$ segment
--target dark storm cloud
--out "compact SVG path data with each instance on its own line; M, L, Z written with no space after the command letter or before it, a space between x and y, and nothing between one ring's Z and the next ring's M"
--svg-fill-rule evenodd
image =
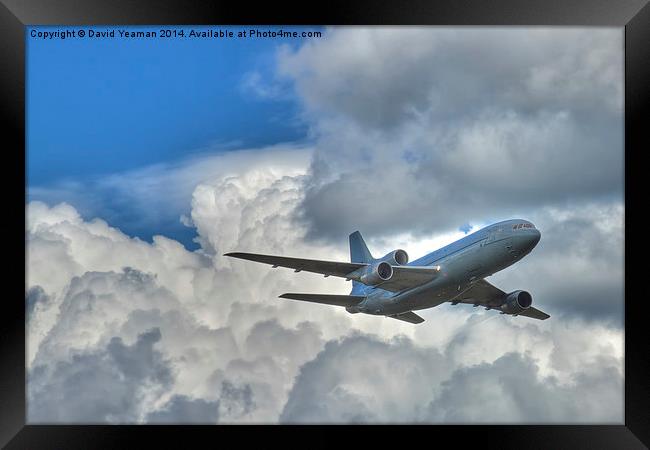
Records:
M489 280L505 290L525 289L531 292L536 306L554 316L562 316L562 320L573 318L602 321L619 328L623 326L624 288L623 221L623 207L616 203L597 203L567 211L553 209L540 211L528 217L541 230L542 238L532 253L514 266L494 275Z
M317 143L311 175L306 184L306 194L298 216L308 227L308 238L338 240L357 228L378 236L405 231L417 234L453 230L469 220L475 222L572 200L586 200L622 194L623 161L622 82L622 32L614 29L502 29L387 28L357 30L333 29L328 39L280 55L280 71L292 78L303 98Z
M494 106L510 106L525 113L543 110L573 109L587 112L605 106L609 109L621 108L622 34L620 29L518 28L477 27L461 29L438 27L383 27L379 28L330 29L325 39L309 42L293 53L286 49L280 55L279 72L296 80L297 89L308 109L320 114L342 115L371 129L386 129L417 119L424 113L432 113L437 120L468 116Z
M346 142L334 144L350 150L339 154L321 146L317 158L327 160L331 171L308 179L299 217L308 225L308 237L336 240L358 228L369 234L384 235L400 232L422 234L452 230L467 222L482 222L491 218L511 216L516 211L535 210L548 205L561 205L567 202L598 200L604 198L622 198L622 122L619 117L608 128L598 125L577 127L578 118L560 113L555 115L543 113L532 119L509 113L484 116L485 121L463 122L445 132L445 138L427 137L424 142L400 142L389 136L373 141L367 137L356 135ZM417 129L406 140L415 140L419 133L428 134L439 125ZM372 153L368 158L355 155L362 146L372 147ZM407 151L418 156L416 161L403 155Z
M169 362L165 361L160 352L154 349L154 345L162 338L159 329L153 329L139 335L137 341L132 345L125 345L120 337L113 338L106 347L95 351L75 353L69 361L58 361L49 365L39 365L30 372L28 380L28 419L30 423L67 422L73 423L126 422L137 421L143 395L148 391L170 387L173 377Z

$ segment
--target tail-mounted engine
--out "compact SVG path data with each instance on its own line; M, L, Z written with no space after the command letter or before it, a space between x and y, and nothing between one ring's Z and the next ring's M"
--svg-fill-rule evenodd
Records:
M380 261L386 262L391 265L406 265L409 261L409 257L406 251L401 249L397 249L389 253L383 257L375 260L377 262L382 262Z
M371 264L347 275L351 279L370 286L374 286L390 280L394 273L393 266L399 266L407 264L409 260L408 255L404 250L399 249L389 253L383 257L378 259L374 259Z

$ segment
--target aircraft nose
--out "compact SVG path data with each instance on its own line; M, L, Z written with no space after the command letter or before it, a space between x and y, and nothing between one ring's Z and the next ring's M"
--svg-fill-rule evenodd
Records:
M537 245L541 238L541 233L539 230L535 229L533 231L532 229L529 238L529 244L531 249Z

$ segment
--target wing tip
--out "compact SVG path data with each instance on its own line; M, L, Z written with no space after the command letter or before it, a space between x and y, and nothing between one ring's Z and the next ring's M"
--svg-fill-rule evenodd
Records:
M425 319L415 313L411 311L410 312L399 314L384 316L386 317L395 319L399 320L413 324L419 324L425 322Z
M241 252L227 252L229 253L224 253L223 256L238 258L243 259L247 259L252 260L251 257L256 256L264 256L262 255L258 255L249 253Z
M295 293L285 293L283 294L282 294L277 297L278 299L282 299L297 300L306 301L301 294Z

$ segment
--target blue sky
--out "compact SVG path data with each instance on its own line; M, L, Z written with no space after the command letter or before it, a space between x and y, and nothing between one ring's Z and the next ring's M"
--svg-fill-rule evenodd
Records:
M279 44L300 45L304 39L188 39L125 39L115 38L93 39L37 39L27 32L27 174L30 200L69 201L84 215L100 216L129 234L149 240L153 234L162 234L179 239L188 247L195 247L191 240L193 232L179 223L177 212L153 222L137 220L138 211L131 210L126 199L106 198L106 193L96 192L89 196L103 201L74 202L79 195L88 197L99 179L111 174L126 172L151 165L182 160L198 152L215 152L238 148L260 147L282 142L298 142L306 138L306 126L299 120L297 100L286 85L271 99L260 96L245 88L247 79L273 79L275 50ZM39 31L56 31L60 27L32 27ZM129 27L133 30L159 30L161 27ZM250 27L218 27L238 30ZM203 30L217 27L190 27ZM98 31L112 28L92 27ZM65 184L67 189L56 189Z

